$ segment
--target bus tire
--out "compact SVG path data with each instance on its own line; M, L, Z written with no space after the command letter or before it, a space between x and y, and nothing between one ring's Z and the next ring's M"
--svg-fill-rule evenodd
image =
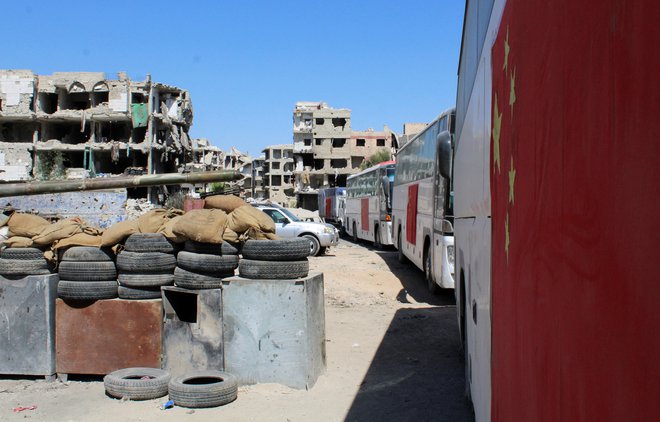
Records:
M373 246L374 244L374 249L378 250L382 249L382 244L380 243L378 227L379 226L375 226L374 233L374 239Z
M353 230L352 237L353 243L358 243L357 230L355 222L353 222Z
M433 279L432 272L432 262L431 257L429 253L429 248L428 243L424 250L424 269L425 279L427 283L427 287L432 294L436 295L440 293L440 288L437 284Z
M407 259L404 254L402 249L401 230L402 229L399 229L398 236L398 240L397 244L398 250L397 257L399 262L403 264L403 263L407 263Z

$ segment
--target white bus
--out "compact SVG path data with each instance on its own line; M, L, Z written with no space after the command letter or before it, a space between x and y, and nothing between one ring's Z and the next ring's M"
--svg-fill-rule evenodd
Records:
M455 110L451 109L444 112L423 131L401 147L396 156L397 168L393 193L393 206L394 242L398 250L400 262L405 262L409 260L424 272L429 290L434 293L439 293L440 288L454 288L454 245L452 221L452 202L450 181L452 152L452 144Z
M391 202L393 181L395 176L395 161L386 161L347 178L345 217L345 232L352 237L355 242L359 239L372 241L377 248L386 245L392 245L392 224L391 220L392 206Z
M345 214L345 208L346 188L342 187L335 187L331 188L320 189L318 193L318 209L319 215L325 222L333 225L339 229L343 229Z

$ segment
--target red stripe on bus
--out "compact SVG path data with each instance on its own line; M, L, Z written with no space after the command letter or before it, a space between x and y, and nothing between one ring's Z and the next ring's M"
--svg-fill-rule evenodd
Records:
M418 189L419 185L415 184L408 187L408 201L407 205L406 226L406 241L414 245L416 244L416 231L417 211L418 193Z
M364 197L361 201L361 228L364 232L369 230L369 199Z

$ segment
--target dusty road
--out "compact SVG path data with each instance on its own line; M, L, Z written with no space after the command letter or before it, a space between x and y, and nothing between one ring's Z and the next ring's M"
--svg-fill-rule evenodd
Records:
M312 269L325 272L327 371L309 391L301 391L273 384L240 387L237 401L221 408L192 410L179 408L162 411L158 408L166 399L138 402L131 402L111 399L106 396L100 378L84 379L71 377L67 383L33 380L0 378L0 420L77 421L157 421L176 420L206 421L217 420L240 421L473 421L473 416L464 399L464 370L456 321L453 292L436 296L427 293L420 271L413 267L399 264L394 250L376 251L344 240L327 255L310 259ZM28 407L36 404L36 409L13 414L12 409L18 406Z

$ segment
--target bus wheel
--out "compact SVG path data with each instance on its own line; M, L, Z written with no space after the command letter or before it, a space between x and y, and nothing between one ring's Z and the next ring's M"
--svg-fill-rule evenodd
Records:
M376 226L374 233L374 249L376 249L380 250L382 247L381 242L380 244L379 237L378 229Z
M429 247L427 246L424 253L424 269L425 277L429 291L435 295L440 293L440 288L437 283L433 280L432 269L432 261L431 256L429 253Z
M357 231L355 221L353 224L353 230L352 239L354 243L356 243L358 242Z
M399 230L398 235L398 243L397 241L398 251L397 258L400 263L406 263L407 259L404 254L402 249L401 230Z

